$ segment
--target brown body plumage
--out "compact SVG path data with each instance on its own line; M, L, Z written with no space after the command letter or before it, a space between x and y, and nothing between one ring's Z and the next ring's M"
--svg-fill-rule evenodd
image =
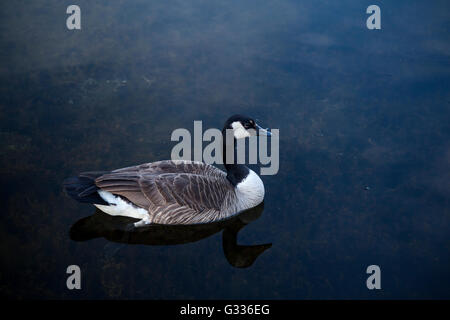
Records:
M233 204L237 203L233 185L227 180L225 172L213 166L200 162L177 160L167 160L114 170L95 179L96 186L102 190L124 198L138 207L147 210L151 223L166 224L188 224L201 223L220 220L231 216L238 208Z

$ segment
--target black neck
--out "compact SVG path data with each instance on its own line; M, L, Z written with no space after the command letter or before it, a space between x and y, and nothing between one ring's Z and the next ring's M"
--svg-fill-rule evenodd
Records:
M248 176L249 170L244 164L237 164L237 141L233 136L233 145L227 144L226 134L225 133L225 128L222 132L222 152L223 162L227 172L227 179L231 182L234 187ZM231 163L227 163L227 149L232 148L234 149L233 155L234 153L233 162Z

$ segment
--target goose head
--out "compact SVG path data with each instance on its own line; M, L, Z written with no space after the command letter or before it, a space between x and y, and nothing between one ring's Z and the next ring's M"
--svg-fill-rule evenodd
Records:
M232 116L226 121L223 130L223 134L228 130L232 130L235 139L241 139L252 136L259 135L263 135L270 136L271 134L270 129L265 129L258 125L255 120L247 116L238 114Z

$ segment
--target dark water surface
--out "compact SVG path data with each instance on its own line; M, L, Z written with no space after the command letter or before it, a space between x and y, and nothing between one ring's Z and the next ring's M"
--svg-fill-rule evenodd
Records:
M365 11L370 1L199 1L119 0L111 1L3 1L0 5L0 170L2 211L0 217L0 295L16 298L58 298L71 299L102 298L290 298L450 298L450 9L447 1L376 1L381 8L382 30L367 30ZM193 120L203 120L203 128L220 127L232 113L244 113L259 119L263 125L280 129L280 169L278 175L262 177L266 188L265 207L258 218L205 230L160 231L137 236L110 229L117 221L101 215L91 206L77 203L62 193L62 179L85 170L106 170L170 158L172 131L177 128L193 129ZM66 7L72 3L81 6L82 30L69 32L66 27ZM78 264L82 271L82 289L71 291L66 288L66 266ZM382 290L366 289L366 267L373 264L380 265ZM92 215L95 231L69 232L76 222ZM253 254L240 246L267 245L250 266L244 260Z

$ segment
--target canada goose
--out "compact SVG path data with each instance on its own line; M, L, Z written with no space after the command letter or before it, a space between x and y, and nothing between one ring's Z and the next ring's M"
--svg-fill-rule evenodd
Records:
M263 182L257 174L246 166L235 161L226 161L227 142L222 142L224 166L227 172L202 162L182 160L166 160L129 167L107 172L85 172L64 181L64 188L69 196L81 202L90 203L109 215L130 217L140 219L134 226L138 227L150 224L192 224L212 222L228 218L242 211L256 206L263 201L265 192ZM259 134L270 135L269 131L262 128L251 118L241 115L234 115L226 121L222 131L222 141L227 141L226 136L227 129L231 130L235 140ZM235 149L237 144L233 140Z

